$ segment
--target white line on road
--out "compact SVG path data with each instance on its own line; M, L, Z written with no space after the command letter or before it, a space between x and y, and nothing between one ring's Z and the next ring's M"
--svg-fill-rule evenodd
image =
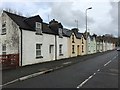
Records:
M96 70L99 72L100 70L101 69Z
M111 61L112 60L108 61L105 65L104 63L104 66L108 65Z
M0 87L2 87L6 85L11 84L15 82L19 81L19 79L15 79L15 80L8 82L2 85L0 85Z
M96 73L95 73L90 76L84 81L79 85L76 87L78 88L82 87L85 83L93 77Z

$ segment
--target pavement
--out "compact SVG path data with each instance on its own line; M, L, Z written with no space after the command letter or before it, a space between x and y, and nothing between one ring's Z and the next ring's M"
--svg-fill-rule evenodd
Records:
M69 66L79 62L82 62L90 59L91 58L99 56L104 54L107 53L111 52L112 51L107 51L105 52L92 54L90 55L79 56L65 59L57 60L49 62L39 63L40 64L29 65L17 68L5 70L2 70L2 83L1 87L3 85L7 85L13 83L17 81L22 81L29 78L38 76L39 75L47 73L55 70Z

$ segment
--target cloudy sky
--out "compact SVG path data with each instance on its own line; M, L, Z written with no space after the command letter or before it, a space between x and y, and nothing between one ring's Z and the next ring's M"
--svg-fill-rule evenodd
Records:
M29 16L40 15L44 22L48 22L47 23L54 18L63 24L64 28L73 29L71 28L77 27L77 22L75 22L77 19L78 23L79 32L84 32L85 30L86 25L85 22L85 10L90 7L92 7L93 8L87 11L88 21L88 31L92 34L94 33L99 35L108 34L113 34L114 36L118 36L118 1L120 0L58 0L33 0L20 0L1 0L0 3L0 9L10 8L11 9L19 12L23 14L22 15L29 17Z

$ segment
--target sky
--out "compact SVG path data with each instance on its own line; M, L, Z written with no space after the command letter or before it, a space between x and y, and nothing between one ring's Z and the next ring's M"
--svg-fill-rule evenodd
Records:
M16 11L20 13L24 16L30 17L31 16L40 15L44 22L48 23L50 20L55 19L59 22L61 22L64 28L72 29L77 27L77 22L75 21L78 21L78 24L79 32L85 32L86 28L86 23L85 18L86 14L85 12L87 8L92 7L92 9L87 10L87 24L88 30L91 34L95 34L94 33L98 35L111 34L115 36L115 37L118 36L118 1L120 0L58 0L33 0L20 0L0 0L0 7L1 11L3 9L9 8Z

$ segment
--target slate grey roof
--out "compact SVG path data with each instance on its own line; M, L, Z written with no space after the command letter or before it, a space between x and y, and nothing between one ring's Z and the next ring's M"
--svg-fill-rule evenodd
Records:
M58 34L50 29L48 24L43 22L42 21L41 17L39 15L31 17L27 17L29 18L23 16L15 15L17 14L10 13L6 11L2 11L4 12L18 25L21 29L26 30L32 31L36 31L35 28L35 22L42 22L42 29L43 31L42 32L44 33L57 35L55 34Z
M79 30L77 28L73 28L72 30L76 37L76 38L81 39L82 35L84 34L77 31Z
M63 27L63 32L64 36L70 37L72 33L72 30L71 30L64 28Z

